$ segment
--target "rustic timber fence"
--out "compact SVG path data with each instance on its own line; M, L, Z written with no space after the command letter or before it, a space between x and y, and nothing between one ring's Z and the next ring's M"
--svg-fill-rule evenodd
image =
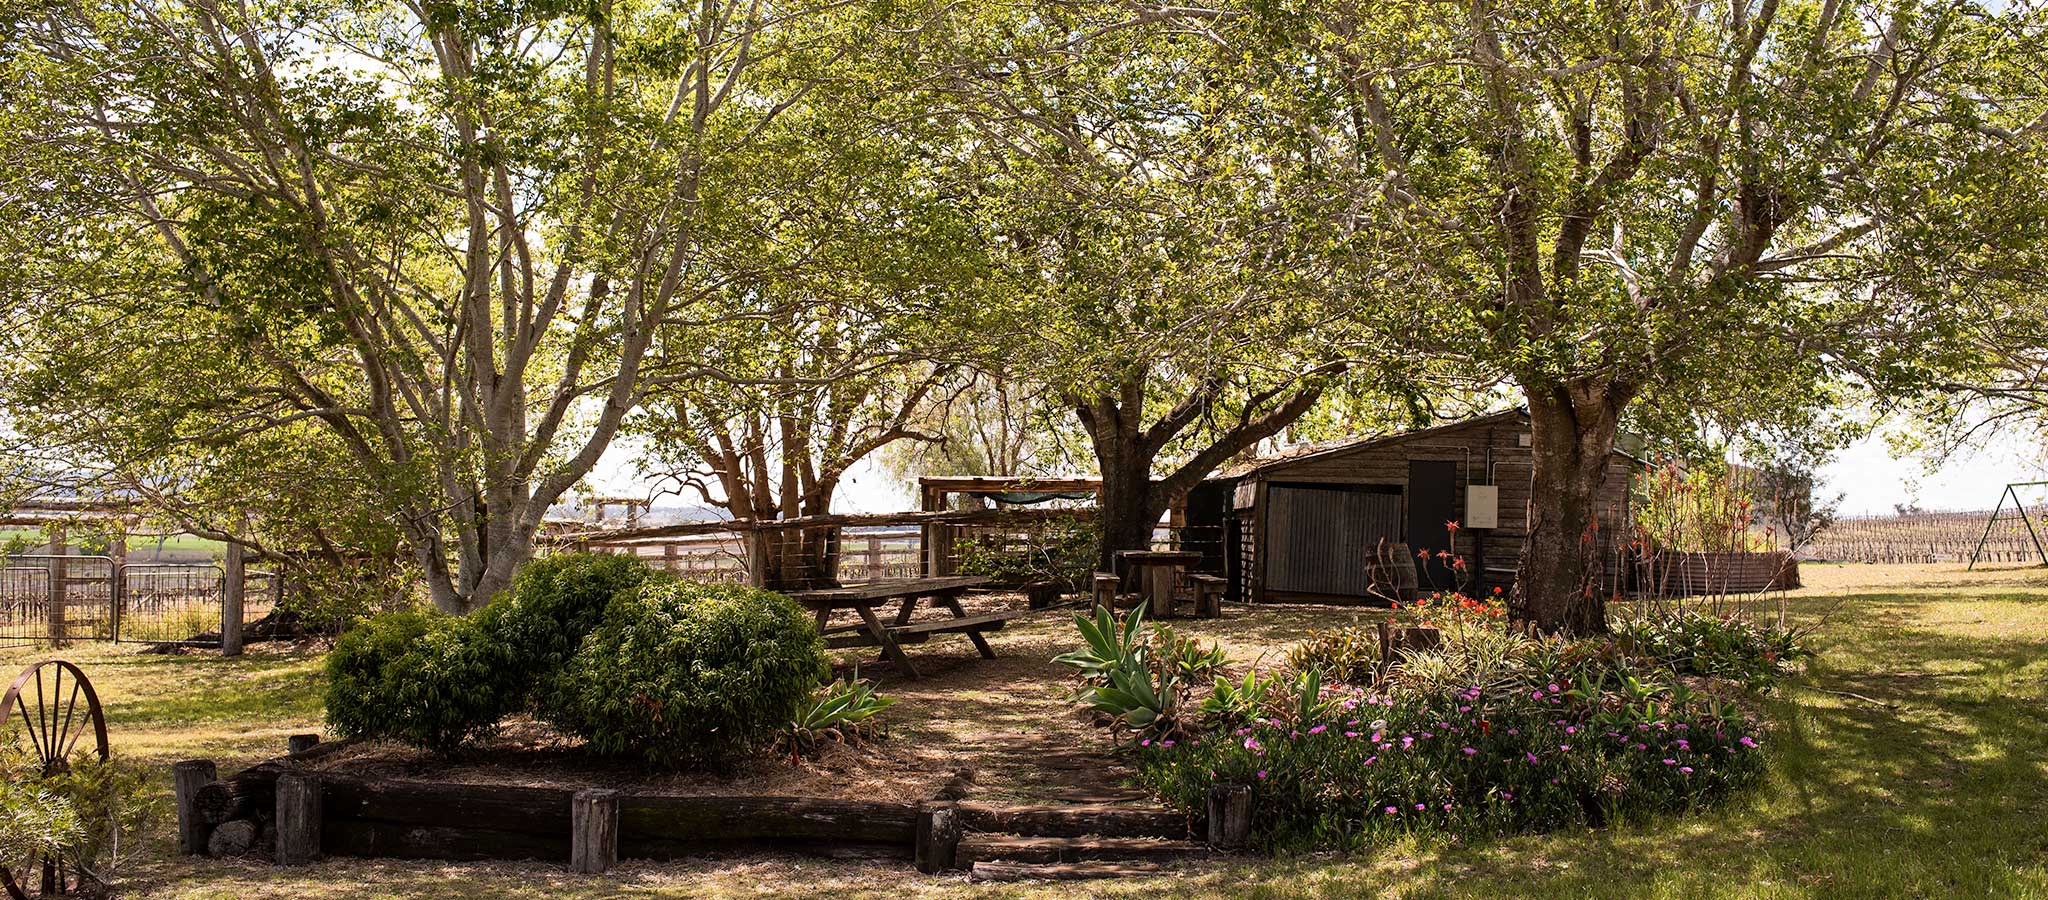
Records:
M940 796L920 803L768 796L709 796L607 789L413 781L365 777L316 767L353 743L293 736L289 753L220 779L211 760L187 760L172 767L181 855L261 856L289 866L328 856L461 860L541 860L566 864L579 873L603 872L620 859L668 860L714 852L767 849L904 859L926 872L968 869L984 880L1072 877L1071 863L1109 860L1165 861L1243 847L1250 837L1251 789L1234 785L1216 791L1205 816L1191 816L1152 806L1101 804L1027 805L980 803Z
M764 585L776 579L848 584L959 574L963 548L970 543L1000 551L1033 547L1046 530L1093 519L1098 513L1092 508L999 509L821 515L779 520L726 520L562 533L550 538L556 548L634 555L652 566L689 580ZM1175 550L1188 541L1207 540L1221 547L1220 530L1176 527L1155 530L1154 548ZM791 564L785 557L793 548L816 542L831 542L822 567L805 562Z

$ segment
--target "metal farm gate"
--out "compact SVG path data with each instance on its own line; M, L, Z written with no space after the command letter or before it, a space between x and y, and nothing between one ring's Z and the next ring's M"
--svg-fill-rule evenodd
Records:
M21 554L5 556L0 567L0 647L92 641L164 644L214 644L224 622L225 577L221 567L211 564L118 564L108 556L60 556ZM272 590L244 591L249 600L268 600ZM261 603L261 609L244 609L244 618L268 612L269 603ZM249 581L273 577L265 573L249 573ZM217 636L215 641L193 640L204 633Z

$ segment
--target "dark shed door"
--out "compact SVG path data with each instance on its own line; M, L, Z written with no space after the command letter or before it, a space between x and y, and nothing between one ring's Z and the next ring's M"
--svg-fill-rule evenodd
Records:
M1398 541L1399 495L1351 487L1272 484L1268 489L1266 521L1267 587L1273 591L1359 597L1367 596L1373 554L1382 540Z
M1232 504L1236 483L1224 481L1204 481L1189 492L1185 508L1185 521L1180 544L1180 549L1200 553L1202 558L1195 571L1210 573L1224 572L1225 532L1226 521L1232 514Z
M1409 467L1407 530L1411 553L1429 553L1428 560L1418 567L1420 587L1426 590L1448 590L1456 586L1449 563L1435 555L1439 552L1452 549L1451 533L1446 524L1458 518L1456 508L1457 460L1420 460L1410 459Z

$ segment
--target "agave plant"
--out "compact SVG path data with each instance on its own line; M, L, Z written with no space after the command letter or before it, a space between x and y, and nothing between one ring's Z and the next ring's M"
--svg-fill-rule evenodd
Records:
M793 764L804 755L813 753L826 741L854 743L873 738L879 733L879 724L873 720L875 716L895 703L894 699L880 696L870 684L860 681L857 674L852 678L838 680L820 689L785 730L779 741L790 754Z
M1098 684L1107 684L1113 671L1145 667L1149 653L1142 607L1133 609L1129 616L1120 622L1109 608L1099 606L1092 617L1076 614L1075 623L1085 642L1084 648L1054 657L1054 662L1078 668L1085 679Z

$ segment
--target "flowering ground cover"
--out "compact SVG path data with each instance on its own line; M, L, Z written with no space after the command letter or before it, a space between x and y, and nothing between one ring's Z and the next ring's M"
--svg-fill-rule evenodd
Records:
M1787 614L1798 623L1823 623L1804 671L1759 702L1774 727L1763 739L1770 764L1757 785L1699 815L1651 815L1594 828L1572 824L1544 833L1448 841L1429 833L1395 836L1363 853L1246 858L1190 866L1167 877L1075 884L970 886L962 876L919 877L902 864L759 855L656 865L630 862L604 877L575 877L559 866L337 860L298 870L171 859L159 836L130 871L130 896L154 898L281 898L948 897L1278 898L1283 897L2048 897L2048 585L2048 570L2015 568L1965 573L1960 566L1813 566L1803 573L1810 586L1788 597ZM101 684L119 751L153 766L196 755L238 765L274 751L286 735L319 725L320 659L316 652L260 653L236 662L203 657L145 657L87 649L73 652ZM1066 671L1044 659L1071 646L1072 624L1051 618L997 635L1003 666L941 665L924 682L883 683L901 701L887 712L896 736L882 752L987 759L989 790L1024 799L1039 772L1028 765L1049 746L1083 743L1092 733L1063 709ZM1274 607L1177 625L1187 636L1222 643L1232 659L1280 665L1284 648L1312 628L1333 629L1368 617L1351 609ZM0 650L0 668L14 668L36 655ZM1459 734L1442 751L1486 750Z

